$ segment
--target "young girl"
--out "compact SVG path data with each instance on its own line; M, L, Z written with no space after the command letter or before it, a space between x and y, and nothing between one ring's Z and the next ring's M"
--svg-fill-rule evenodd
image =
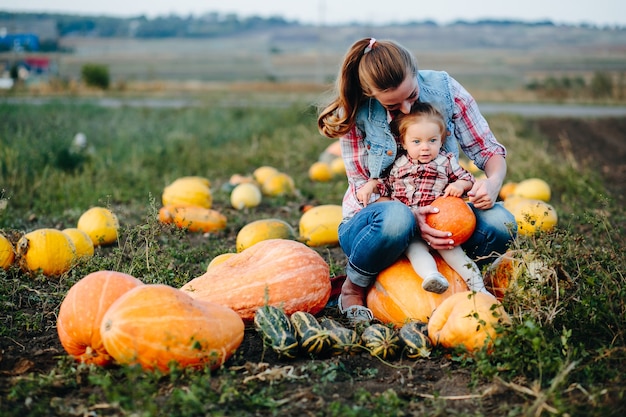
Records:
M403 254L417 234L435 250L454 248L454 242L449 232L439 231L427 225L425 221L426 214L438 211L428 205L413 210L398 201L382 201L377 197L386 195L385 187L377 180L395 159L397 147L388 123L400 113L409 113L412 104L417 101L433 103L443 113L449 135L443 148L457 156L459 146L477 166L485 171L486 179L477 180L468 193L470 204L477 218L476 231L463 247L471 257L483 262L505 252L516 231L514 216L495 200L506 174L505 149L495 138L472 97L459 83L443 71L418 71L416 59L408 50L395 42L365 38L354 43L347 52L338 76L336 97L319 113L318 124L321 133L330 138L339 138L349 183L342 205L344 218L339 227L339 242L348 259L346 270L347 279L342 287L339 303L340 310L353 323L372 320L372 313L364 306L366 290L375 280L379 272L391 265ZM367 205L360 203L356 193L370 180L377 182L375 195L368 198Z
M471 173L462 168L452 153L440 152L445 141L447 131L443 118L437 109L427 103L414 102L410 114L399 114L391 124L391 130L399 140L403 152L395 161L385 182L389 188L391 197L413 208L430 205L438 196L448 196L461 197L473 187L475 180ZM409 244L406 254L416 272L423 278L422 288L427 291L442 293L448 288L448 281L439 271L426 243L418 237ZM468 257L460 246L456 246L452 249L442 249L437 251L450 267L454 269L466 282L471 291L487 293L479 267Z

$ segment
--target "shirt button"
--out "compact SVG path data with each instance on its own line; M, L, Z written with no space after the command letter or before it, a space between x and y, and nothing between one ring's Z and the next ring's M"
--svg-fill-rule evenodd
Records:
M393 151L392 150L388 150L386 153L388 154L386 155L392 156L393 155Z

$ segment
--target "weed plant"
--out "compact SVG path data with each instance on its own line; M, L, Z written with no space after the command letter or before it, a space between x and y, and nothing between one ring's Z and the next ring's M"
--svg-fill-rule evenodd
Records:
M193 107L177 109L104 107L55 103L41 106L0 104L0 229L15 241L20 234L42 227L73 228L82 212L94 205L111 206L123 223L118 244L96 250L95 256L57 279L26 275L16 267L0 272L0 334L3 346L26 335L57 334L53 329L59 305L68 289L88 272L107 268L129 273L148 283L163 283L177 287L205 271L208 261L220 253L235 251L234 235L240 227L259 216L279 216L296 226L302 204L340 204L346 183L342 180L316 184L307 179L307 169L329 143L315 129L315 109L302 105L274 108ZM518 238L514 248L536 255L542 268L525 273L520 284L529 297L506 297L503 302L514 322L496 342L494 350L470 357L459 351L452 354L453 362L471 372L473 385L492 383L512 394L492 415L620 415L626 409L626 310L624 210L604 189L597 173L584 171L557 160L541 137L532 136L525 120L501 116L489 120L497 136L508 147L509 180L516 181L535 176L543 178L553 187L552 203L559 214L559 227L553 232ZM106 369L78 365L61 353L50 372L2 379L0 409L3 415L278 415L287 411L302 413L298 391L290 391L290 382L263 383L254 379L243 385L240 372L226 367L215 372L172 369L169 376L129 367ZM404 395L393 389L375 395L357 386L359 380L376 378L376 372L347 369L341 361L309 362L297 369L297 375L315 379L314 392L334 391L333 384L349 380L353 403L332 399L318 415L405 415L409 414L450 415L450 403L435 396L426 400ZM229 223L223 235L193 235L157 222L162 188L177 177L197 174L211 179L215 208L228 214ZM262 211L236 211L228 206L228 193L222 187L233 173L248 174L261 165L270 165L290 174L299 188L296 196L264 201ZM454 408L455 415L481 415L481 408ZM71 147L76 133L84 133L87 143L78 150ZM343 268L324 250L334 276Z

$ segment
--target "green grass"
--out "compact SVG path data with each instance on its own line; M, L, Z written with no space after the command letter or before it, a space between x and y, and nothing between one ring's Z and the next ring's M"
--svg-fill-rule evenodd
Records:
M86 273L100 269L112 269L141 276L144 281L179 286L203 272L208 261L218 254L234 250L233 235L242 225L270 212L296 225L302 203L340 204L346 182L312 183L307 176L307 168L330 142L319 135L315 127L315 108L302 104L270 108L204 106L180 109L108 108L62 102L39 106L0 104L0 228L11 237L42 227L74 227L81 213L95 204L111 207L119 216L123 229L117 246L96 250L96 256L57 280L38 276L28 277L16 268L0 272L0 335L3 343L49 332L66 290ZM532 299L505 299L506 310L514 313L512 330L497 341L495 352L470 358L453 352L452 361L471 373L474 385L492 380L519 397L502 415L617 415L625 409L626 339L624 262L626 217L622 207L604 189L598 173L578 170L557 158L523 119L502 116L489 119L494 131L509 150L509 180L516 181L535 176L548 180L553 192L552 203L559 214L559 228L552 233L517 239L516 247L536 254L545 265L539 274L525 276L528 294L537 295ZM3 415L67 415L90 410L107 415L230 415L281 414L284 396L289 397L289 382L240 384L238 373L225 367L217 372L176 370L169 375L152 374L133 368L96 369L76 364L60 353L50 373L4 378L0 405ZM177 177L196 174L211 179L215 208L228 213L229 224L223 235L193 236L157 223L156 216L163 187ZM228 193L221 188L233 173L248 174L261 165L271 165L293 176L299 191L297 196L264 200L263 211L237 212L229 207ZM325 404L327 415L397 415L412 410L432 415L449 415L448 402L435 398L419 401L390 390L376 395L357 387L350 403L338 400ZM370 369L345 370L340 362L308 362L301 371L315 376L314 392L331 392L337 379L355 381L377 377ZM68 152L76 132L86 133L88 149L80 153ZM480 415L479 411L465 411L457 415Z

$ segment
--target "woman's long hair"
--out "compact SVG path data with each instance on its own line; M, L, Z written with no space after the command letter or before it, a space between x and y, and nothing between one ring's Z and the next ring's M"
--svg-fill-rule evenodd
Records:
M318 117L318 128L321 134L330 138L338 138L344 135L353 127L358 107L365 99L377 93L395 89L406 79L407 75L417 75L417 62L414 56L405 48L394 41L382 40L377 40L370 46L371 38L364 38L354 43L346 54L336 81L336 91L337 97L321 111Z

